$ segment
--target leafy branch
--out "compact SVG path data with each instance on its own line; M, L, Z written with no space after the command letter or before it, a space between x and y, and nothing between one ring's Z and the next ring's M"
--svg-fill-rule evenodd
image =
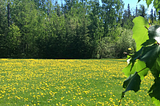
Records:
M158 25L149 26L149 25L146 20L142 17L138 17L133 20L134 24L133 31L133 37L135 40L137 48L137 50L134 54L130 56L130 62L127 67L123 69L123 71L128 78L123 82L123 88L125 88L125 91L122 92L122 95L119 104L120 106L122 99L123 99L126 92L132 90L135 92L139 91L140 89L141 81L147 74L149 70L150 70L155 79L154 82L155 82L152 86L148 92L150 97L152 98L154 104L158 105L156 106L160 105L160 64L160 26ZM138 70L140 71L137 71Z
M125 93L126 92L130 90L132 90L136 92L140 89L140 81L141 83L140 76L137 74L139 73L147 68L147 67L144 68L139 71L137 73L136 71L134 75L130 75L124 82L123 84L123 88L125 88L127 89L123 92L122 93L121 100L120 98L119 106L120 106L121 102L124 97ZM138 85L138 86L137 87L137 85Z

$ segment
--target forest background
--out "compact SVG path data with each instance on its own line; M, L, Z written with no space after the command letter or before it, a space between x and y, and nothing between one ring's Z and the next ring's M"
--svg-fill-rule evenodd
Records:
M0 0L0 58L64 58L75 58L79 59L92 58L122 58L126 55L122 53L125 52L133 53L135 50L135 43L132 37L132 30L133 24L132 20L137 16L141 16L147 19L150 23L159 24L159 14L152 9L151 10L150 15L147 15L147 9L144 5L140 5L138 9L137 7L131 11L129 3L127 9L124 9L124 4L122 0L102 0L101 5L98 0L66 0L61 4L57 3L57 1L49 0ZM129 48L133 49L130 51L127 49Z

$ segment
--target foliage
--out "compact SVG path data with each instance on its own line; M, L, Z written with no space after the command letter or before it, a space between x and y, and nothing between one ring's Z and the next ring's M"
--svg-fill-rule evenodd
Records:
M122 53L128 49L126 47L133 48L131 39L128 43L129 45L124 47L121 42L124 36L122 36L127 28L128 37L126 33L125 36L130 38L132 31L133 23L132 21L135 16L131 11L128 3L128 9L123 12L123 4L122 0L113 0L115 1L102 0L102 6L99 2L99 0L88 1L80 0L66 0L61 4L56 1L54 2L51 0L6 0L1 0L0 9L0 43L0 57L19 58L82 58L109 57L113 57L120 58L126 55ZM15 39L10 40L12 31L15 35L17 32L19 37L18 40L19 44L15 45L9 45L16 43ZM137 14L141 14L140 11L136 11ZM7 7L9 5L9 13ZM15 28L15 31L12 30ZM119 53L116 51L120 51ZM123 30L119 29L122 28Z
M138 15L144 17L145 18L147 14L146 11L147 13L147 7L146 9L144 5L140 5L140 9L138 9Z
M129 77L124 81L123 86L123 88L127 89L123 92L122 93L122 97L121 97L122 99L127 91L132 90L136 92L140 90L141 81L147 74L149 70L150 70L155 79L154 82L155 82L150 89L148 93L153 100L154 103L158 106L158 105L160 102L159 88L160 70L160 66L159 61L160 57L160 46L159 44L160 36L159 32L160 26L156 25L153 25L148 28L145 26L143 26L147 23L145 19L141 17L138 17L134 19L134 25L135 23L133 30L133 36L135 40L137 47L137 52L130 56L130 62L127 67L123 69L123 72ZM148 33L147 31L148 29ZM147 41L144 41L145 40Z
M128 3L128 7L125 11L124 9L122 23L122 27L128 29L132 29L133 27L133 22L130 20L133 20L134 17L136 17L131 15L130 5Z
M144 26L149 27L148 22L146 20L145 21L143 17L140 17L136 18L132 21L135 23L133 29L132 28L133 32L133 39L135 39L137 52L141 47L141 44L145 42L148 38L148 36L145 36L149 33L148 32ZM138 29L140 30L137 30Z
M106 0L102 0L102 4L103 14L104 14L102 18L104 18L104 30L105 36L111 36L111 34L114 38L115 37L117 36L113 36L113 31L115 31L116 28L115 27L119 26L121 23L122 14L122 10L124 5L122 0L116 0L112 1Z
M16 25L12 24L9 29L9 30L8 34L6 38L7 40L7 45L6 43L9 53L10 51L10 55L14 56L18 56L19 54L18 53L20 52L17 52L21 49L19 49L21 42L20 38L21 40L21 35L20 30Z
M120 57L121 58L125 57L124 51L125 52L126 52L130 54L132 54L135 50L135 43L132 37L133 34L131 30L129 29L127 29L121 28L121 31L120 36L116 43L115 44L115 49L116 53L115 51L115 57ZM131 48L131 50L128 50L128 48Z
M0 13L0 37L2 41L0 45L0 51L1 49L0 57L21 58L82 58L92 58L97 54L100 43L104 37L108 37L115 43L118 39L120 34L117 30L117 25L119 28L121 24L120 24L122 16L123 3L119 0L113 1L112 2L104 0L103 2L103 6L100 5L98 0L90 1L86 1L80 0L82 1L74 0L75 1L68 0L64 1L61 5L56 2L52 2L52 0L12 0L4 1L6 0L1 0L2 2L0 5L1 10ZM13 34L15 37L17 32L19 37L15 39L11 39ZM18 38L18 44L10 46L11 44L15 44L16 40ZM9 2L9 13L7 8ZM7 26L9 21L10 28ZM9 16L9 20L7 20L7 16ZM109 19L112 18L112 21Z
M96 58L109 58L107 57L111 58L115 56L114 53L115 55L115 49L114 48L115 44L113 43L111 43L111 38L109 37L106 37L102 38L103 39L99 42L96 52Z
M132 53L135 51L135 43L132 37L132 31L130 29L126 29L121 27L119 27L115 30L115 34L118 34L118 38L113 40L111 37L104 37L99 41L97 45L98 45L96 49L95 57L100 58L122 58L127 56L123 53L125 52ZM133 50L128 50L128 48L130 48Z
M1 41L0 46L0 57L7 57L7 49L5 37L7 36L7 33L5 33L9 30L7 28L8 26L6 14L7 14L5 5L6 5L5 1L3 1L1 0L0 7L0 43Z
M153 84L148 92L150 97L152 98L154 104L155 104L158 106L159 106L160 102L159 89L160 91L159 83L160 85L160 63L159 65L160 57L160 26L158 25L153 25L148 28L143 25L147 22L145 20L140 17L138 17L134 23L135 23L135 25L133 29L134 37L137 44L137 52L135 52L135 54L131 56L131 59L129 65L123 70L125 74L129 74L129 78L125 81L124 80L123 87L127 89L123 92L122 93L122 99L124 96L126 91L132 90L136 92L140 89L141 77L143 77L147 75L148 69L150 70L155 79L154 80L154 84ZM158 0L154 0L154 6L158 12L159 8L160 9L159 5ZM143 68L134 70L134 68L137 64L140 65L136 67L138 67L142 66L145 67ZM153 0L147 0L146 2L148 6L150 5ZM143 26L147 29L148 29L148 33L143 29L137 26ZM140 34L144 36L139 37L139 33L136 32L143 32ZM143 20L145 22L141 23L137 21L141 21ZM142 39L143 38L147 41L142 41ZM144 73L140 75L141 72L143 72ZM143 65L145 62L145 65L144 66ZM132 73L135 72L135 74ZM139 61L141 62L136 62ZM137 0L139 1L141 0ZM140 48L141 46L141 50Z

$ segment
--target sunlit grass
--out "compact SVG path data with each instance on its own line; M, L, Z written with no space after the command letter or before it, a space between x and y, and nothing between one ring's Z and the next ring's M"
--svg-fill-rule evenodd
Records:
M57 60L31 59L0 59L0 105L4 106L7 105L16 106L14 105L23 106L37 106L35 105L47 106L51 105L52 106L118 106L118 102L121 96L121 92L123 91L122 84L126 77L122 72L122 70L126 65L126 61L121 59L101 60L66 60L61 59ZM147 93L152 83L153 78L152 78L150 73L142 82L141 90L137 93L131 92L127 92L125 97L122 101L122 106L151 106L153 105L151 100Z

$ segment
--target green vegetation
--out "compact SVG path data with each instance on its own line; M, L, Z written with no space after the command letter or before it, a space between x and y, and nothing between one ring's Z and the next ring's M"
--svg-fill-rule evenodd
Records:
M127 52L128 48L132 48L132 54L135 50L135 46L134 41L131 36L132 36L132 30L133 24L132 20L138 16L144 16L147 20L150 16L146 16L146 10L143 5L139 7L141 8L136 8L135 11L131 11L129 3L128 8L124 10L124 5L122 0L113 0L115 1L102 0L102 4L99 3L99 0L68 0L62 1L62 4L56 2L59 1L45 0L1 0L0 7L0 52L0 57L6 58L101 58L112 57L121 58L125 56L123 52ZM154 11L151 17L155 24L159 21L155 19ZM126 37L129 40L125 40Z
M123 69L123 72L129 77L124 81L123 86L124 89L125 87L125 91L122 92L121 100L120 100L119 105L121 104L121 101L124 98L126 92L132 90L135 92L139 91L140 89L141 82L148 72L149 71L151 72L153 77L154 77L154 83L150 88L148 92L150 97L152 98L153 102L156 106L159 106L160 104L160 91L159 93L160 87L160 26L158 25L151 25L147 24L148 22L142 17L138 17L133 20L134 24L133 31L133 37L135 40L137 49L135 53L133 55L129 55L130 57L129 63L127 67ZM157 0L154 0L154 5L158 11L159 9L160 11L159 5L158 3L158 7L156 7L155 2L157 2ZM152 3L150 2L153 0L148 0L147 3L148 5Z
M140 9L136 8L135 12L131 13L130 4L126 10L122 9L124 5L122 0L103 0L101 5L98 0L92 0L88 1L80 0L65 0L61 5L57 1L47 0L1 0L0 9L0 58L76 58L104 58L108 57L121 58L125 56L123 52L131 53L130 57L131 59L129 65L122 71L129 77L124 81L123 86L126 90L122 94L122 99L128 91L132 90L136 92L139 91L142 79L144 79L150 68L149 76L152 74L155 79L152 86L149 91L149 95L155 104L159 105L160 95L159 91L160 87L160 62L160 40L159 25L154 25L160 23L160 15L158 20L156 14L152 8L151 15L147 16L145 7L141 4ZM113 83L117 84L118 80L124 77L123 75L119 76L117 74L117 64L110 60L99 60L100 64L93 60L92 68L88 70L84 67L78 66L78 64L72 67L72 65L64 65L64 60L50 61L56 63L47 65L47 60L46 64L38 60L30 60L22 65L23 62L28 60L11 60L15 63L2 59L1 66L1 92L0 97L2 101L0 103L7 105L9 104L14 105L18 103L18 105L37 105L49 103L57 103L54 105L65 105L69 104L78 105L90 104L91 105L95 104L106 105L117 105L118 101L112 90L118 93L119 91L118 86L114 89ZM157 13L160 9L160 3L156 0L146 0L148 7L153 1L153 3ZM120 103L127 105L142 105L143 102L133 102L133 100L126 101L120 101ZM111 66L110 62L114 64L114 68L104 68L106 64ZM111 70L115 70L116 77L110 73ZM88 62L81 60L87 63L85 66L90 67ZM61 63L57 68L57 61ZM104 81L109 82L107 87ZM111 97L105 93L110 92ZM150 101L144 103L151 105ZM68 82L67 78L72 78ZM28 62L36 62L32 64ZM61 65L65 66L61 69ZM104 90L109 87L109 90ZM132 38L132 32L133 36L134 40ZM148 83L151 80L147 80ZM85 98L86 101L82 100Z
M59 60L45 59L0 59L0 91L0 105L5 106L48 106L52 105L53 106L109 106L118 106L119 99L121 94L123 81L126 77L121 70L126 66L126 60L122 59L100 59L102 60L94 59L89 60L67 59L57 59ZM153 80L151 73L149 73L142 82L141 90L136 93L132 92L127 92L125 97L122 102L123 106L127 105L128 106L154 106L151 99L147 93L148 89L151 85Z

